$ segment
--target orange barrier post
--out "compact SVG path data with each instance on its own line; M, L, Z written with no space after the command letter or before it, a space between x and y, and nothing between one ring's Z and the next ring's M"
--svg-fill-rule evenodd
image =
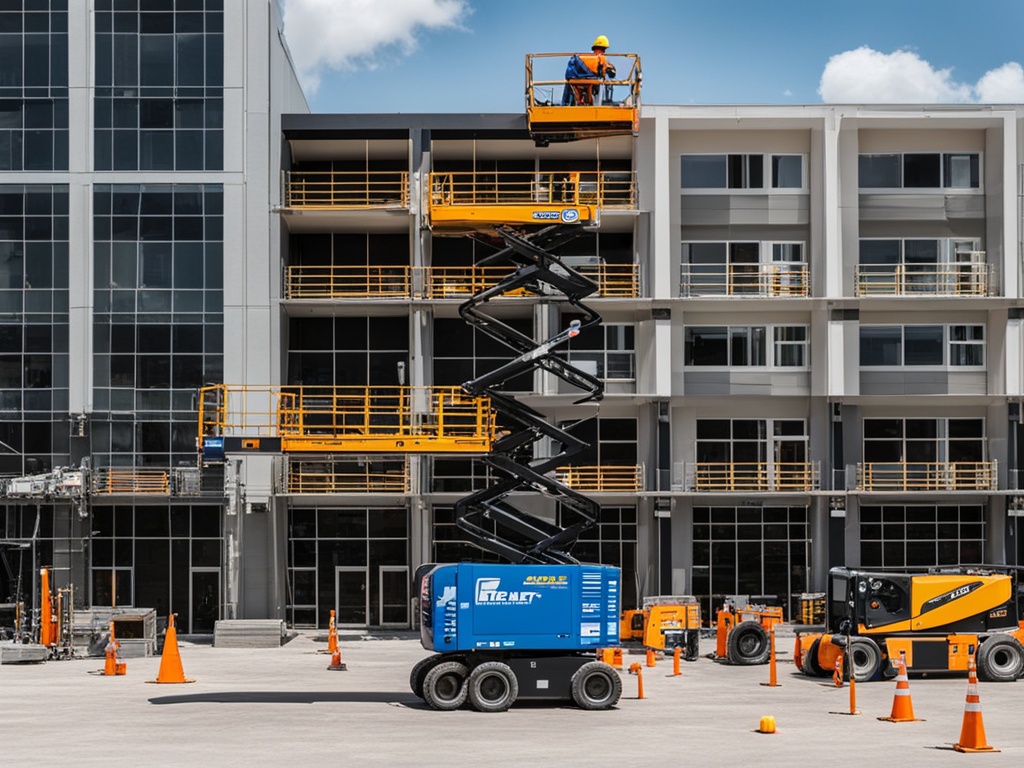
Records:
M335 648L332 657L330 665L326 668L330 671L347 671L347 665L341 661L341 652L339 648Z
M675 646L673 653L673 671L672 676L681 676L680 664L681 654L682 649L678 646Z
M159 684L182 683L194 683L194 679L185 677L177 641L174 619L174 614L170 614L168 626L165 636L164 646L157 678L146 682Z
M655 667L656 661L655 652L649 647L646 651L646 667Z
M638 679L638 693L637 698L640 700L645 699L644 694L642 674L642 667L637 661L630 666L629 671L630 674L635 674Z
M987 744L983 722L978 687L975 659L973 655L969 658L969 677L961 733L958 743L953 745L954 750L965 753L976 752L997 752L1001 751Z
M769 683L761 683L762 686L771 687L779 687L780 684L777 681L777 665L775 636L775 625L772 624L769 635L770 641L769 672Z
M906 658L905 652L901 652L900 660L897 665L899 669L896 680L896 688L890 717L878 717L879 720L894 722L907 722L921 720L914 716L907 673Z

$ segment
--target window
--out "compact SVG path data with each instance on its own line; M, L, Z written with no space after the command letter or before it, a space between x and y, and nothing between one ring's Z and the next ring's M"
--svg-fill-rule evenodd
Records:
M807 326L692 326L685 329L684 365L694 367L753 367L804 368L808 365L809 337ZM769 350L768 345L769 337L773 341Z
M942 188L959 189L980 189L980 155L976 153L951 153L905 153L863 154L859 156L859 188L864 189L938 189Z
M941 367L984 367L984 325L908 325L904 326L862 326L860 330L860 363L862 367L889 367L918 366Z
M603 380L631 380L635 378L635 353L634 328L632 324L605 323L595 328L588 328L567 343L565 350L565 359L571 364ZM566 316L563 320L567 323L573 318Z
M766 188L765 168L769 170L768 189L804 189L804 155L748 154L730 154L726 155L706 154L683 154L681 158L681 185L683 189L743 189L758 190Z
M949 462L985 462L986 447L984 419L972 418L864 418L864 461L870 463L922 463Z
M223 166L223 0L197 0L155 3L144 0L121 0L100 4L95 13L96 23L95 169L100 170L221 170Z
M910 568L919 569L932 566L978 563L984 560L984 507L974 505L912 506L887 505L883 506L862 505L860 514L861 566L867 568Z

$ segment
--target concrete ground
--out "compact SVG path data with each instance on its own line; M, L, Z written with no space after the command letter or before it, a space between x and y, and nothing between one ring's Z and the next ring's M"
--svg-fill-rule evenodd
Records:
M623 673L624 697L613 711L587 712L568 705L521 704L502 714L431 711L408 690L410 667L426 654L412 634L377 638L344 635L340 644L348 672L329 672L324 634L301 633L280 648L243 650L180 642L184 672L197 682L183 685L150 685L159 670L159 657L127 659L127 676L101 677L102 657L0 667L0 765L13 768L32 765L109 766L421 766L636 766L937 766L975 764L1007 766L1024 764L1024 682L979 685L986 740L1001 753L962 754L949 749L960 737L967 686L966 677L910 678L911 702L919 722L891 723L876 719L891 713L895 682L864 683L855 687L860 716L832 713L849 711L849 689L796 673L790 660L791 638L780 637L779 687L767 687L769 666L733 667L703 659L682 665L682 676L673 678L671 657L643 670L645 700L637 700L637 677ZM778 732L770 736L755 731L763 715L774 716ZM704 639L701 651L712 651L715 641ZM644 656L627 654L625 667Z

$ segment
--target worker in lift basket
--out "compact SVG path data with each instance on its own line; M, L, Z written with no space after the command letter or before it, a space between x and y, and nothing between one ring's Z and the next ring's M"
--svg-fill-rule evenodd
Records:
M606 51L610 45L606 35L599 35L592 44L592 54L575 54L570 58L565 74L566 84L563 90L562 106L581 105L591 106L595 104L612 103L612 85L605 85L603 99L600 85L571 81L615 79L616 75L615 67L606 59Z

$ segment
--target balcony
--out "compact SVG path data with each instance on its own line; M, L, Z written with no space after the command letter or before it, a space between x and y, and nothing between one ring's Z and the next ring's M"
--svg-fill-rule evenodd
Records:
M371 460L364 457L360 461L330 458L322 459L295 459L288 461L283 484L283 492L289 494L329 495L334 494L409 494L410 482L408 461L405 457L392 460Z
M685 297L708 296L784 298L789 297L805 297L809 295L809 273L806 265L713 265L683 264L681 272L681 295Z
M997 461L982 462L948 462L878 463L857 463L856 468L856 491L997 491Z
M429 299L464 299L496 284L515 271L507 267L450 267L427 267L426 291ZM571 265L576 271L595 282L599 288L597 296L601 298L635 298L639 296L639 273L637 264L596 264ZM524 290L503 295L510 296L530 294Z
M699 462L685 465L685 487L688 492L806 492L816 490L820 487L818 462Z
M556 472L557 479L573 490L584 493L637 493L643 488L643 465L618 466L606 465L608 466L565 467L559 468Z
M291 266L287 268L285 282L285 299L331 299L408 298L411 294L411 268L406 265L357 267L335 266Z
M911 295L973 297L989 296L992 288L991 267L984 263L985 252L975 252L970 255L977 258L966 264L857 265L855 277L855 291L857 296L904 296Z
M284 207L288 209L326 210L385 208L409 208L409 172L383 171L338 172L334 171L308 172L285 172L284 189Z

